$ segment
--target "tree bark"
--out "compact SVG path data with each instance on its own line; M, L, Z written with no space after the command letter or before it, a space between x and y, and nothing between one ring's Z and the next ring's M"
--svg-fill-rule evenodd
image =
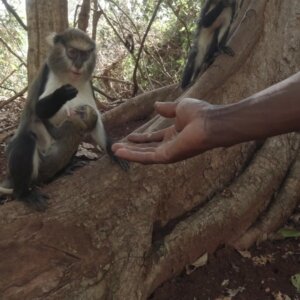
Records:
M91 5L90 0L83 0L82 3L78 18L78 28L86 32L86 31L88 27L90 12L90 7Z
M67 0L54 0L50 1L44 0L26 0L26 8L28 32L28 44L29 42L27 59L28 69L28 81L30 83L38 71L45 59L47 54L47 51L49 47L46 42L46 37L53 32L60 32L64 30L68 27L68 4Z
M248 247L258 239L264 238L283 224L299 200L300 177L299 166L299 134L292 133L271 138L259 143L253 142L245 143L228 148L218 148L177 164L144 166L132 162L130 172L124 173L105 156L81 169L72 177L64 177L42 189L50 196L50 208L44 213L33 212L19 202L11 201L0 208L0 296L4 299L146 299L164 281L174 276L206 252L210 253L223 244L231 244L239 248ZM235 57L220 56L189 90L177 100L187 97L205 98L214 103L228 103L237 101L288 77L298 71L300 66L299 21L300 2L296 0L284 1L249 0L244 2L241 20L230 40L230 45L236 53ZM146 131L161 128L169 122L157 116L137 130ZM284 213L280 217L276 212L279 206Z

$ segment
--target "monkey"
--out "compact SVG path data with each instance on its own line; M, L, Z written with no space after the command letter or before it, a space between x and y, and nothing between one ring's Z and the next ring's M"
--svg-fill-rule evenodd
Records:
M229 31L235 15L236 4L236 0L206 0L200 14L200 17L197 23L197 27L192 47L191 47L183 74L181 84L181 88L184 89L190 85L198 76L201 73L211 64L217 53L223 52L233 57L234 53L230 47L226 46Z
M124 170L128 170L128 162L116 158L111 149L111 143L105 132L100 113L97 109L90 79L95 66L96 56L95 43L87 34L80 30L71 28L61 33L56 33L47 38L51 47L48 57L29 90L26 104L22 113L19 125L7 148L8 168L8 177L0 193L13 189L13 195L18 199L32 206L38 210L45 210L47 206L47 198L35 189L35 184L39 179L39 173L42 180L50 175L43 175L48 171L46 165L50 166L49 162L52 158L54 171L48 172L51 175L70 162L68 158L72 156L69 152L67 156L58 166L53 158L65 152L67 146L68 136L76 126L70 127L65 121L78 111L78 107L85 105L92 107L98 116L93 128L89 131L94 142L107 152L113 160L117 162Z
M39 174L36 182L39 184L48 182L52 180L58 172L64 169L66 165L71 159L76 152L79 145L87 133L89 133L95 126L99 115L96 113L95 109L88 105L80 105L75 108L71 116L59 127L55 127L48 123L44 123L48 130L55 139L55 143L52 143L46 154L44 156L40 156ZM2 183L0 190L3 194L13 194L13 190L10 182L7 180Z
M131 54L132 53L134 52L134 41L132 33L128 33L125 38L125 46Z

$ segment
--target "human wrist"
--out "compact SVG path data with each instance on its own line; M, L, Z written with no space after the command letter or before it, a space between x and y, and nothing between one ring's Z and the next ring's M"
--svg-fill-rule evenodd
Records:
M206 144L207 149L211 149L217 147L223 147L230 146L234 144L242 142L248 139L249 141L249 133L247 129L248 125L244 123L242 117L243 105L240 103L234 103L236 104L220 105L211 105L209 109L207 110L205 120Z
M205 115L204 122L205 139L204 143L207 150L220 146L221 142L220 138L222 135L222 126L219 125L221 125L220 118L223 114L223 105L211 105L207 110Z

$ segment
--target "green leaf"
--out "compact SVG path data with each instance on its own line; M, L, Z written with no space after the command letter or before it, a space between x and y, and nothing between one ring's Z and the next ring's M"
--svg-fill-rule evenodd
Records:
M298 293L300 293L300 273L298 273L292 276L291 277L291 282L297 290Z
M300 231L294 229L284 228L283 228L278 231L279 235L280 234L285 238L291 238L300 237Z

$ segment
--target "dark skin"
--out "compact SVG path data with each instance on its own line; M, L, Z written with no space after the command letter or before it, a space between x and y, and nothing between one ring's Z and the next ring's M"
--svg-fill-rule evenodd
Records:
M117 157L145 164L166 163L172 163L192 157L213 148L228 146L251 140L260 139L299 130L300 126L300 71L293 76L239 102L227 105L212 105L205 101L187 98L178 103L156 103L155 108L159 114L165 117L175 119L174 125L155 132L138 134L134 133L128 136L128 142L114 144L112 148Z

